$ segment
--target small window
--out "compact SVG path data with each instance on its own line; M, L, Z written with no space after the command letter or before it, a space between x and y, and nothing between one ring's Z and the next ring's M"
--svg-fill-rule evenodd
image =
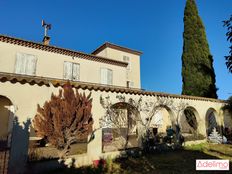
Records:
M113 83L113 71L110 69L105 68L101 68L100 73L101 78L101 82L99 83L103 84L112 85Z
M130 81L127 81L127 87L130 88L134 87L134 82Z
M80 80L80 65L76 63L70 62L65 61L64 64L64 79L72 80L76 81Z
M127 70L130 71L131 70L131 66L130 57L126 56L123 56L123 61L128 63Z
M16 56L15 69L15 73L19 74L34 75L35 75L36 71L36 69L37 59L35 55L33 55L22 53L17 53Z

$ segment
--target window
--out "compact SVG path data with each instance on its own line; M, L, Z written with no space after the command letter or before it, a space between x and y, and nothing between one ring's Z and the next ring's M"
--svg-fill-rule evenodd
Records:
M101 68L100 77L101 75L101 82L99 83L103 84L112 85L113 83L112 84L113 78L113 73L111 69L103 68Z
M76 63L70 62L65 61L64 64L64 79L72 80L76 81L80 80L80 65Z
M36 67L37 59L35 55L33 55L22 53L17 53L16 56L15 69L15 73L19 74L34 75L35 75L36 69Z
M134 87L134 82L130 81L127 81L127 87L129 88Z
M131 70L131 66L130 57L126 56L123 56L123 61L128 63L127 70L130 71Z

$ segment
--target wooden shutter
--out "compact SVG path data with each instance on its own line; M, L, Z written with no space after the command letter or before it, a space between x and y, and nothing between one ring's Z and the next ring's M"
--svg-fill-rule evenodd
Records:
M16 73L20 74L35 75L36 68L36 64L37 60L36 56L28 54L21 53L17 53L16 55L15 72Z
M73 80L77 80L75 81L80 80L80 65L76 63L73 63L72 70L72 76Z
M113 78L113 74L112 70L108 69L107 70L107 83L108 85L112 85Z
M107 70L108 69L104 68L99 69L102 71L100 73L101 75L100 79L101 77L101 84L107 84Z
M131 66L130 57L126 56L123 56L123 61L128 63L127 68L128 72L129 71L131 70Z
M70 62L66 62L65 60L64 65L64 79L67 79L72 80L72 63Z
M36 70L36 66L37 60L36 56L27 54L25 54L26 62L26 74L29 75L35 75Z
M17 53L16 56L15 69L15 73L20 74L25 74L26 72L26 56L25 58L24 54L20 53Z
M129 57L127 56L123 56L123 60L124 62L128 62L129 61Z

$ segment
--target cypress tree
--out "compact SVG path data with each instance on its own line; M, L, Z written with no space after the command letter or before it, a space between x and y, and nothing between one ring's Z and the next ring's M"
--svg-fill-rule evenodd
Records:
M200 97L218 98L216 93L217 89L215 85L216 80L215 79L215 75L213 65L213 58L210 52L208 43L206 37L205 29L202 21L198 13L197 7L195 1L196 0L187 0L185 9L184 14L184 30L183 37L184 43L182 57L182 83L183 81L182 90L182 95L202 96Z

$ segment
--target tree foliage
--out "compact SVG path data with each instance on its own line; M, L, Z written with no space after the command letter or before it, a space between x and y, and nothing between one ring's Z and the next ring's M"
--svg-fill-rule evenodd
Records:
M182 58L182 79L183 83L182 90L182 94L187 95L200 96L204 97L217 98L217 94L216 93L217 89L215 85L215 75L213 65L213 58L210 52L208 43L206 37L205 29L202 21L198 14L197 6L196 5L195 0L187 0L185 9L184 14L184 31L183 36L184 42Z
M226 105L221 108L224 110L228 110L231 114L232 112L232 96L230 96L227 101Z
M227 31L226 35L227 37L227 41L229 41L231 45L230 45L229 49L230 48L229 54L230 55L226 56L225 55L226 65L230 73L232 73L232 14L231 17L227 20L223 21L224 25L224 27L226 27L228 31Z
M34 128L36 132L37 136L44 138L50 143L56 147L60 150L60 155L59 153L60 158L65 157L69 151L70 145L77 141L77 139L85 139L92 131L92 127L93 121L91 112L92 104L91 93L86 97L85 93L80 94L77 89L75 94L70 83L64 84L63 90L59 90L59 95L52 94L50 101L46 101L43 107L38 106L36 115L33 121Z

